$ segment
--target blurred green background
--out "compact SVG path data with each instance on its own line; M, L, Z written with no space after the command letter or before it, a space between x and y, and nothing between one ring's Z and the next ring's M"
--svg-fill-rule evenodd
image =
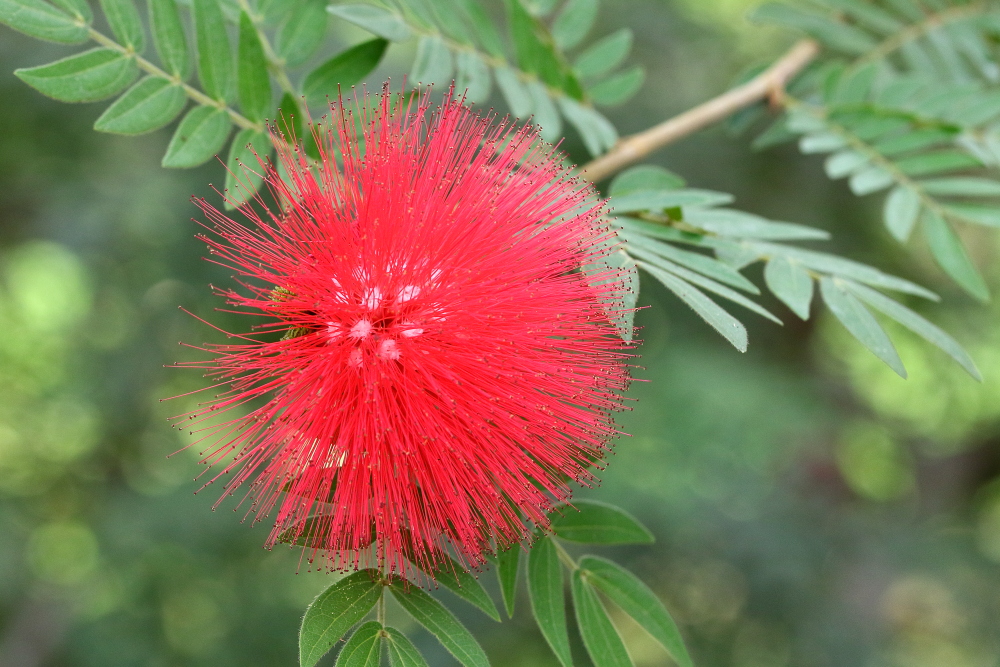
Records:
M660 151L652 161L682 173L692 185L732 192L743 209L829 229L840 252L928 284L946 296L944 304L923 311L967 345L987 380L978 385L937 351L893 330L912 378L903 382L825 317L804 325L776 302L767 305L787 321L785 328L750 320L751 352L741 356L652 281L644 281L638 320L643 340L634 407L601 488L581 492L631 509L655 531L656 546L602 551L632 568L667 601L700 667L992 667L1000 664L1000 337L997 306L978 306L943 282L920 248L899 249L878 224L876 198L858 199L823 175L819 159L801 157L792 146L760 155L719 127ZM300 567L297 551L261 549L268 527L248 525L229 503L212 513L216 488L196 495L197 456L188 450L167 458L187 442L165 419L184 410L184 401L158 401L202 386L197 372L163 368L186 354L176 343L212 340L214 333L177 306L237 330L242 325L217 312L207 283L227 281L227 273L203 260L190 195L214 197L207 184L222 182L221 165L171 172L159 167L170 129L134 139L98 134L90 127L104 105L70 106L45 99L11 76L13 68L46 63L71 51L0 28L0 516L0 666L294 665L298 622L304 607L332 578ZM647 66L647 82L635 102L610 113L622 133L634 132L723 90L747 65L776 55L790 38L743 22L747 0L605 0L598 24L604 32L628 24L636 33L635 59ZM534 626L522 591L515 620L498 625L443 592L484 644L496 667L557 665ZM668 665L666 653L625 617L616 618L638 666ZM976 247L995 288L1000 288L996 236L983 235ZM427 633L409 628L432 666L456 664ZM393 49L372 82L400 74L411 54ZM343 45L366 37L339 26L330 37ZM565 146L578 161L586 158L572 137ZM406 626L402 610L390 608L390 622ZM577 664L588 664L577 642Z

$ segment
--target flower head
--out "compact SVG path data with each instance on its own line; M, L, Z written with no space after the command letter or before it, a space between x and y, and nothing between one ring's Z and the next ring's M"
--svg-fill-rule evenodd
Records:
M189 417L208 423L206 462L222 464L228 494L247 482L258 517L277 511L269 543L291 536L328 556L330 567L360 567L365 560L399 572L411 561L426 569L449 549L467 566L527 536L531 524L546 526L546 512L570 496L569 481L589 482L617 432L611 414L621 408L629 355L607 313L608 301L624 286L617 273L585 268L610 251L609 231L592 188L569 175L552 149L540 143L534 130L493 123L449 97L434 109L426 95L414 103L394 102L387 90L366 105L333 105L331 129L317 137L322 155L317 165L289 148L279 152L286 176L262 162L266 185L280 206L261 217L249 206L241 207L251 226L234 221L205 202L199 202L212 224L206 240L214 259L241 274L240 288L220 291L239 310L267 317L270 323L232 344L211 346L215 358L198 364L229 389ZM251 405L250 413L220 425L210 420L217 412Z

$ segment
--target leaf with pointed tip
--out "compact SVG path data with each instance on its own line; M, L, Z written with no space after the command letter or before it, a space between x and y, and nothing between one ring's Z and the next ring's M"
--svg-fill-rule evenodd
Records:
M335 667L378 667L380 657L382 625L376 621L370 621L360 626L351 636L337 657Z
M84 42L88 39L88 25L91 19L87 17L81 17L83 24L73 17L40 0L0 0L0 22L18 31L35 38L53 42L72 44Z
M361 4L349 4L345 5L331 5L326 8L328 12L360 27L374 34L395 42L406 41L412 37L412 33L407 25L399 15L383 8Z
M619 634L609 618L606 610L591 585L585 580L583 571L575 570L572 576L571 588L577 621L584 644L595 667L632 667L633 664Z
M227 210L235 206L250 200L263 181L263 168L258 160L267 159L271 150L270 138L265 134L251 129L244 129L237 134L232 143L227 161L227 172L225 184L226 195L229 200L226 204Z
M631 49L633 37L632 32L629 28L623 28L599 40L589 47L578 56L574 63L574 68L581 78L596 77L611 71L623 62Z
M375 605L382 593L383 587L379 571L366 569L351 574L329 587L314 600L307 609L303 618L299 636L300 656L300 667L313 667L346 633L350 628L364 617Z
M562 568L555 545L550 537L541 537L530 549L528 556L528 590L532 611L541 632L562 665L568 667L573 666L567 628Z
M414 584L397 578L391 582L390 590L394 597L407 612L419 623L438 638L442 645L460 662L467 667L489 667L488 658L479 644L467 629L460 623L456 617L435 599Z
M630 226L626 220L622 234L627 244L636 245L684 267L691 269L720 282L727 284L755 295L759 295L760 291L754 284L732 267L712 257L699 253L681 249L670 244L657 241L631 232Z
M345 50L325 62L307 75L303 83L303 91L307 99L313 103L318 103L327 96L336 97L342 90L347 89L359 83L372 72L381 60L388 45L388 41L382 38L376 38L362 43Z
M939 348L958 362L975 380L982 381L982 377L973 360L957 341L938 327L903 305L868 287L848 281L843 281L848 289L871 306L911 330Z
M917 220L921 205L919 195L913 189L903 186L897 186L890 193L885 201L883 215L885 224L891 235L903 244L907 241Z
M676 624L663 604L652 590L634 575L607 559L588 555L580 559L579 565L583 572L584 579L603 593L642 627L668 651L679 667L693 667L693 663L688 653Z
M326 33L328 16L324 0L298 0L293 9L286 17L278 29L275 42L275 51L291 68L304 63L319 47Z
M197 52L197 67L200 80L205 91L210 97L227 102L232 99L234 91L233 78L233 58L221 8L217 0L192 0L192 16L194 21Z
M218 154L228 137L232 124L226 111L210 107L199 106L190 110L181 121L173 135L161 164L169 168L190 168L200 165Z
M272 98L271 86L267 63L262 45L256 28L246 12L241 12L239 26L238 61L237 59L239 101L244 116L252 121L260 122L270 110Z
M925 236L933 256L941 268L957 283L970 294L984 303L989 300L989 290L978 270L972 262L961 241L951 227L936 211L925 209L921 218Z
M873 316L856 297L845 289L834 278L824 277L820 281L820 291L824 301L835 316L856 339L903 378L907 377L906 371L892 342Z
M95 48L45 65L15 70L14 74L23 81L45 95L66 102L91 102L107 98L120 92L131 84L139 74L134 60L115 50L102 48Z
M556 17L551 30L553 39L558 48L564 50L573 48L583 40L592 27L597 15L598 0L568 0Z
M830 234L822 230L793 223L774 221L742 211L727 209L685 209L685 221L695 226L723 237L751 239L782 240L827 240Z
M435 550L433 557L435 564L432 568L424 564L425 559L411 558L414 554L409 551L406 555L412 562L430 575L435 582L444 586L463 599L477 607L496 621L500 622L500 615L495 605L489 595L474 575L467 571L451 557L439 550Z
M594 103L606 106L617 106L626 102L638 92L645 80L645 72L642 66L637 65L629 69L614 75L588 88L588 92Z
M428 667L426 662L412 642L397 629L390 627L384 628L388 636L385 639L389 659L390 667Z
M782 256L775 256L768 261L765 267L764 275L767 285L771 292L783 302L802 320L808 320L813 293L813 279L805 269L800 264Z
M176 5L175 0L148 0L148 11L150 26L155 48L160 59L168 73L178 76L183 80L188 78L191 73L191 61L183 25Z
M185 93L181 87L162 77L146 77L133 86L112 104L96 121L94 127L99 131L130 135L137 135L153 131L169 123L181 113L187 101Z
M106 19L114 34L122 44L130 48L137 53L141 53L144 49L145 41L145 34L139 14L132 0L99 0Z
M583 105L571 98L564 96L557 99L561 112L579 133L589 153L593 156L597 156L611 149L618 140L618 134L613 124L606 118L591 107Z
M512 618L515 604L520 558L522 549L520 545L516 544L504 551L497 553L496 570L505 609L509 617Z
M613 197L640 191L653 190L670 190L684 187L685 183L683 178L664 168L656 165L640 165L623 171L614 178L609 186L608 195Z
M656 540L651 532L633 516L624 510L606 503L592 500L578 500L572 505L561 505L550 515L552 528L557 537L570 541L595 544L651 544Z

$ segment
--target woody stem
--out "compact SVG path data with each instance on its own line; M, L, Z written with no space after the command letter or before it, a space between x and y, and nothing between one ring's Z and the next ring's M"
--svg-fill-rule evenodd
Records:
M583 165L581 178L593 182L597 182L640 160L652 152L688 135L724 119L739 110L767 98L775 102L781 102L785 85L818 55L820 48L816 41L809 39L802 39L766 70L745 83L640 133L622 139L607 153Z

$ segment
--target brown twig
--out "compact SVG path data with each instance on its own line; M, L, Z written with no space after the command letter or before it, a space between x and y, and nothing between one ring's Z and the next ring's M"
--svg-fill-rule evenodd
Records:
M622 139L607 153L583 165L581 177L592 182L597 182L640 160L657 149L724 119L735 112L761 100L779 98L787 82L798 73L818 55L820 47L814 40L805 39L798 42L783 56L764 71L746 83L640 133Z

